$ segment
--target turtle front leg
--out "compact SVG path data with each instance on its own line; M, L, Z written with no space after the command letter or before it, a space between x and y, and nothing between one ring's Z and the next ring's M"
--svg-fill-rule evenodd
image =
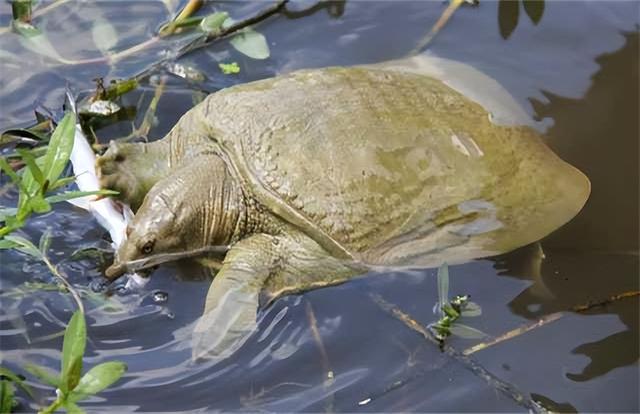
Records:
M209 289L203 314L197 323L193 335L192 359L209 359L220 360L228 357L240 348L257 328L257 317L259 310L283 295L344 282L348 277L366 270L356 265L342 262L332 257L310 238L302 233L296 232L282 235L255 234L236 243L227 254L222 267L215 277Z
M148 144L142 143L120 143L112 141L107 151L96 160L96 171L100 181L101 188L110 189L120 192L118 198L130 205L134 212L140 207L145 196L154 184L169 174L170 168L170 149L169 144L165 139Z

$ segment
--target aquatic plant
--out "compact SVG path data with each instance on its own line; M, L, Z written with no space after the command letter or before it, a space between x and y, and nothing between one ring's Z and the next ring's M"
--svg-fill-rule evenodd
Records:
M438 290L438 301L436 308L440 316L438 320L428 326L435 338L442 342L448 337L452 335L468 339L476 339L485 337L486 334L476 329L458 322L461 317L476 317L482 314L481 308L477 303L469 301L470 295L456 295L449 300L449 274L447 262L439 267L437 274Z
M18 204L15 208L0 207L0 222L5 223L0 229L0 238L22 227L33 213L43 214L52 210L52 204L90 195L109 195L118 193L109 190L91 191L87 192L79 191L68 191L61 193L52 192L73 182L75 177L65 177L63 173L68 162L73 147L76 121L75 113L67 113L56 128L51 137L44 155L37 157L31 151L23 149L17 150L25 167L19 172L15 171L4 156L0 158L0 168L11 180L19 190ZM11 242L6 240L0 240L0 247L10 246Z
M82 375L83 363L87 337L86 330L86 324L83 313L77 310L71 318L65 330L62 351L60 373L52 373L49 369L33 364L28 364L23 368L42 383L56 388L56 399L48 406L38 412L45 414L52 413L61 408L70 413L84 413L77 403L104 390L120 379L127 369L127 365L119 361L111 361L98 364ZM25 384L23 378L6 368L0 366L0 412L4 413L11 412L16 406L14 395L16 385L33 399L34 395L30 387Z

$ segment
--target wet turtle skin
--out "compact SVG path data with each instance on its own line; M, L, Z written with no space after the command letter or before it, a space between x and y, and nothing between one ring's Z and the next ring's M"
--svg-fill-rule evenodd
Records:
M205 311L195 330L194 355L223 358L236 350L255 328L258 309L284 294L335 284L377 267L429 267L502 253L540 239L573 218L586 202L591 186L582 173L556 156L534 129L526 126L502 126L492 123L486 110L436 79L399 68L339 67L299 71L218 91L185 114L164 139L148 144L113 144L96 163L103 187L120 191L122 198L138 211L107 275L118 278L132 261L220 245L231 246L208 292Z

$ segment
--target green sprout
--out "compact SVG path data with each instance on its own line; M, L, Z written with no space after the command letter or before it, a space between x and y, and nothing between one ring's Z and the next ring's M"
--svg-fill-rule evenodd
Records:
M240 68L236 61L231 63L219 63L218 67L219 66L221 70L224 74L236 74L240 72Z
M45 213L51 210L51 204L89 195L110 195L117 194L117 192L107 190L91 191L70 191L51 195L51 192L72 182L75 177L63 177L62 175L67 164L73 147L75 132L76 118L74 113L67 113L58 125L52 135L45 153L37 158L29 151L21 149L17 150L25 165L22 173L14 171L4 156L0 158L0 168L11 180L19 190L18 204L15 208L0 207L0 222L5 223L0 228L0 238L24 226L28 217L35 213Z
M127 371L127 366L123 362L117 361L105 362L94 366L82 376L82 360L85 352L86 342L86 324L82 312L76 311L69 322L64 335L60 373L53 373L42 367L28 363L25 369L45 384L55 387L57 398L47 407L39 412L43 414L54 413L58 408L63 408L69 413L77 413L84 412L76 403L98 393L115 383Z
M456 295L449 301L449 275L448 266L445 262L438 270L437 276L438 284L438 306L440 317L437 321L429 325L429 329L442 345L445 339L452 335L458 336L463 338L474 339L481 338L487 336L483 332L459 322L460 317L473 317L480 316L482 312L479 305L469 300L470 295Z
M119 361L111 361L98 364L82 375L83 361L86 345L86 325L84 317L80 311L75 311L65 330L63 344L60 373L55 373L48 369L34 364L26 364L24 369L36 378L42 383L56 388L56 399L48 406L39 411L40 414L50 414L61 408L68 413L85 413L76 403L94 395L107 388L120 379L127 369L127 365ZM33 392L29 386L24 383L24 378L5 367L0 367L0 412L9 413L16 408L15 391L17 386L23 390L31 399L35 399Z

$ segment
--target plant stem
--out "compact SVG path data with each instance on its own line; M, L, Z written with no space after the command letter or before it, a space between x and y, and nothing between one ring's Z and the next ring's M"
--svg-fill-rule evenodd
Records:
M79 311L84 315L85 311L79 294L67 279L60 273L55 265L53 265L46 255L43 253L42 260L53 274L54 274L71 294L77 306Z
M433 26L429 32L423 37L415 48L410 52L408 56L413 56L419 54L423 50L430 44L433 39L446 24L457 9L463 4L465 0L451 0L447 8L443 12L439 19Z
M62 406L63 402L60 398L57 398L52 404L37 413L40 414L51 414L55 412L56 410Z
M463 355L469 355L488 348L499 343L506 341L555 321L566 315L566 312L562 311L546 315L534 322L518 327L488 341L483 342L470 347L463 351ZM635 297L640 295L640 291L631 291L618 294L605 299L581 305L575 305L567 311L582 313L594 308L604 306L619 300L626 298Z
M44 7L34 10L31 16L32 19L41 15L45 14L61 5L69 2L71 0L58 0ZM0 34L6 33L11 31L11 25L0 28Z
M425 340L439 346L445 354L459 362L476 375L487 382L488 385L505 395L521 406L526 408L533 412L537 413L546 412L546 410L533 400L527 394L520 391L515 386L500 379L486 369L476 361L467 355L465 355L449 345L443 344L424 326L405 313L396 306L386 301L380 295L374 294L370 294L373 301L383 310L402 322L409 328L420 334Z

